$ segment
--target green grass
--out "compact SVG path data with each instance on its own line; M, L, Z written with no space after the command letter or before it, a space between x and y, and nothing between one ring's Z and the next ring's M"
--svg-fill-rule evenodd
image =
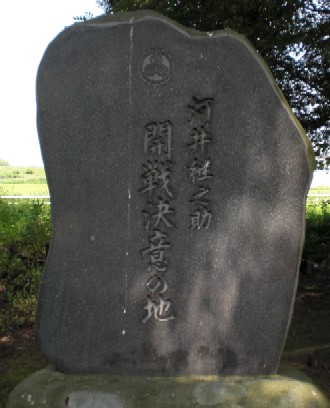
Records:
M18 195L16 196L25 195L49 195L49 192L47 184L3 184L1 187L1 195Z
M330 194L330 186L319 186L312 188L309 190L309 194Z
M317 191L322 192L327 191L325 192L330 193L330 187L329 185L325 185L323 186L319 186L311 188L310 191L314 191L312 192Z

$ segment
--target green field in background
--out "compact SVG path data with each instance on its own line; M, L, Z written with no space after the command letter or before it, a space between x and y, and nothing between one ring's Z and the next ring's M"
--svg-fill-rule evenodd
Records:
M12 183L32 183L30 184L39 183L46 183L45 171L43 167L24 167L4 166L0 166L0 180L1 184Z
M0 195L49 195L49 192L46 180L44 168L40 167L24 167L4 166L0 166Z
M1 195L18 195L16 196L25 195L43 195L48 196L49 192L47 184L0 184L0 191Z

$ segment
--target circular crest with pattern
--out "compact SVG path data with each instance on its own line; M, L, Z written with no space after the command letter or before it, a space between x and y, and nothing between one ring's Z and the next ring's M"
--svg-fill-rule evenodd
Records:
M148 50L144 52L140 59L139 64L139 73L143 80L153 85L158 85L162 84L166 82L170 79L172 72L172 67L173 65L171 59L167 53L162 49L158 48L154 48Z

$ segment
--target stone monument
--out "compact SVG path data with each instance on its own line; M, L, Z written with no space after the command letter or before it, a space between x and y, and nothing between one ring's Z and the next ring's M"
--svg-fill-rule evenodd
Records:
M83 387L70 392L64 387L61 401L72 407L83 407L97 395L100 406L126 406L112 390L108 395L95 379L99 376L146 379L160 377L168 384L169 378L215 378L211 376L268 376L276 373L291 317L304 238L305 202L314 163L310 143L277 88L269 70L245 38L231 31L204 33L185 28L156 13L136 12L104 17L66 28L49 46L40 65L37 82L38 130L52 204L52 240L39 295L36 326L37 340L41 350L58 371L53 374L61 382L65 378L93 378L92 394ZM199 382L192 391L196 403L205 404L204 385ZM217 384L216 396L222 386L244 397L244 391L238 383L222 385Z

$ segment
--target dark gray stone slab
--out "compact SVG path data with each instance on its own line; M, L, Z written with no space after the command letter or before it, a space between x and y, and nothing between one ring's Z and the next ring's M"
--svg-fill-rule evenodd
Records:
M50 44L40 65L37 84L39 135L52 202L52 240L40 291L37 315L37 337L41 349L56 367L68 373L99 373L155 375L209 374L268 374L276 371L290 321L304 236L305 201L313 164L311 149L306 137L277 89L269 71L246 40L233 32L216 32L211 35L186 29L156 14L143 12L98 19L66 29Z

